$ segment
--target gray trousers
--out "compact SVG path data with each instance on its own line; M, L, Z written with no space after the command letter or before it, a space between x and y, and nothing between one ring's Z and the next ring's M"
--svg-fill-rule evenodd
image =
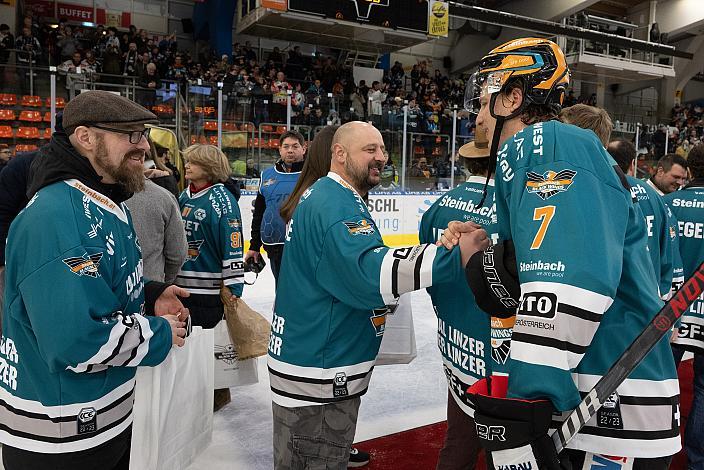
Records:
M273 403L273 432L274 470L346 470L351 446L353 443L361 398L356 398L326 405L288 408Z

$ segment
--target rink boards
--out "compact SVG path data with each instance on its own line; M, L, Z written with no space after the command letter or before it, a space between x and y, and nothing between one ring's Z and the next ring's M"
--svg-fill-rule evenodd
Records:
M388 246L400 246L418 244L418 230L421 219L426 210L444 193L440 192L395 192L393 193L373 193L369 195L367 206L385 241ZM256 196L255 192L244 191L239 201L243 222L243 236L246 241L245 250L249 245L253 207Z

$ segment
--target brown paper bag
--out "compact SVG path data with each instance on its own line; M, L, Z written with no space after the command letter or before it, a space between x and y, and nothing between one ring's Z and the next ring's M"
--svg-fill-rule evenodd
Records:
M241 299L230 300L231 294L228 288L221 288L221 299L224 305L225 317L229 333L236 351L239 360L243 360L258 357L267 354L268 345L271 325L262 315L252 309Z

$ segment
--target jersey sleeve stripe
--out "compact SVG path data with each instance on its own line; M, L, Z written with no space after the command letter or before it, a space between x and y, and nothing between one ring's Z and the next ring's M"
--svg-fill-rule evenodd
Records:
M512 336L512 349L515 344L514 342L534 345L538 345L555 349L559 351L565 351L581 355L585 353L589 345L579 345L558 339L518 332L514 329Z
M550 292L556 294L559 303L567 302L572 306L584 310L588 312L603 313L610 307L613 302L612 298L589 290L566 284L551 282L534 281L521 283L521 290L523 294L530 292Z
M548 366L567 371L571 370L568 362L568 356L572 353L563 353L551 347L533 344L528 344L512 339L511 348L511 359L531 364Z
M144 344L148 346L149 340L153 335L147 319L143 318L144 322L140 322L140 314L130 315L133 325L125 324L123 315L117 315L116 323L111 330L108 340L101 347L92 357L85 361L74 366L68 366L67 369L77 373L86 372L89 364L100 364L116 366L122 366L127 358L132 356L134 350Z
M562 302L558 304L557 311L564 314L584 320L597 323L601 321L602 313L597 313L590 311Z

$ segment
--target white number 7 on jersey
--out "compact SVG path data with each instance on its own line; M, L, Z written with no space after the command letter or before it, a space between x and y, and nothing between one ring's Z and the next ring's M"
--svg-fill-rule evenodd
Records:
M539 229L535 236L530 248L532 250L539 249L542 244L547 231L555 212L555 206L542 206L534 209L533 220L537 221L540 220L541 222Z

